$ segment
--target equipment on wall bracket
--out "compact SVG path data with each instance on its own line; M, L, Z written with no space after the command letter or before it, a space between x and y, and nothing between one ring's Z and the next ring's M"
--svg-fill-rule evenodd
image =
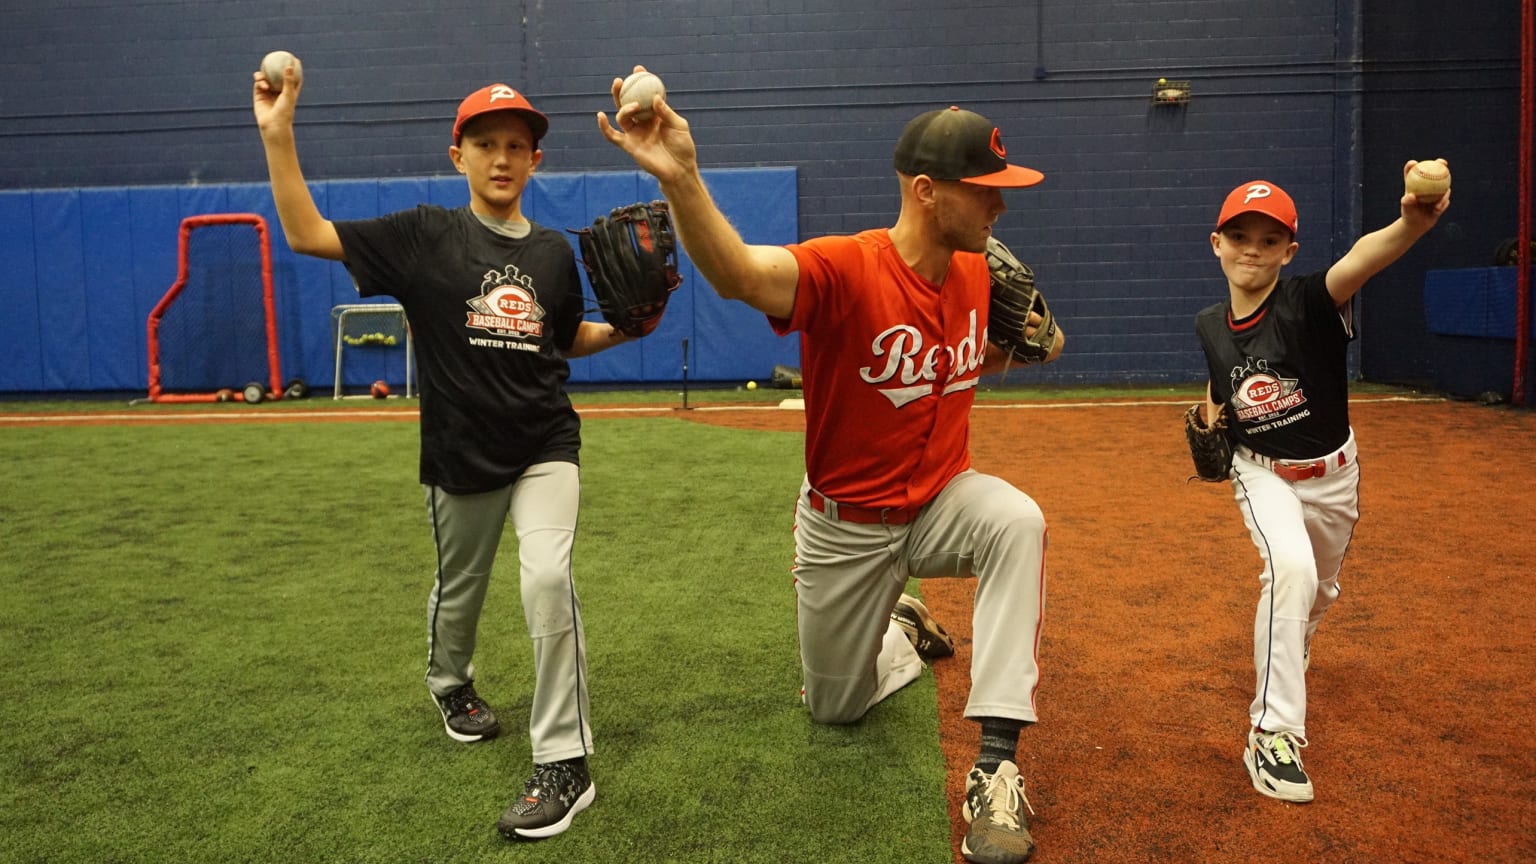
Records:
M1176 81L1160 77L1152 86L1151 97L1152 104L1163 106L1184 106L1190 101L1190 82L1186 80Z

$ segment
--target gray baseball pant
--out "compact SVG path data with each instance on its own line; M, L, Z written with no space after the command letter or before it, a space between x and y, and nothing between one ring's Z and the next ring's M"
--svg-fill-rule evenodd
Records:
M428 606L429 646L426 682L434 694L443 695L473 678L477 629L499 543L509 514L518 539L522 607L534 654L534 691L529 728L534 762L543 764L592 753L584 630L572 574L571 555L579 507L579 466L564 461L534 464L512 485L487 493L453 496L436 487L426 487L427 509L432 520L439 562Z

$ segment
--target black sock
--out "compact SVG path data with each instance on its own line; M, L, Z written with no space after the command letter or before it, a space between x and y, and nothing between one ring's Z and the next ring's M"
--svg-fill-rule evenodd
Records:
M1024 721L1010 718L979 717L981 727L980 744L980 754L975 765L986 773L995 773L1001 761L1016 761L1018 741L1021 729L1028 724Z

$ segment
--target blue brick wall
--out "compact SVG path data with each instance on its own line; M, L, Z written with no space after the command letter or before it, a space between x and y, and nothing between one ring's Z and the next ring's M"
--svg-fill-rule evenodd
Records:
M608 82L640 61L664 75L673 102L690 120L707 168L797 166L801 235L848 232L892 222L898 204L889 151L904 122L922 110L957 103L984 113L1000 125L1013 160L1046 172L1042 186L1010 193L997 233L1035 267L1073 341L1063 361L1028 375L1043 382L1195 381L1204 377L1191 317L1226 290L1206 241L1217 204L1231 186L1262 175L1289 188L1303 211L1297 268L1325 266L1359 234L1388 220L1401 161L1428 149L1457 163L1456 221L1365 294L1363 366L1385 378L1416 374L1426 364L1412 318L1423 270L1473 258L1497 231L1480 214L1509 210L1518 45L1516 4L1447 25L1429 1L1277 0L1256 5L1210 0L1011 0L916 0L445 2L350 0L251 4L220 0L173 2L63 0L6 5L0 15L0 189L261 181L265 170L249 107L250 73L267 49L290 48L305 61L306 87L298 118L301 156L311 180L446 174L449 119L463 94L493 80L520 86L552 119L543 171L584 173L633 167L594 130L593 113L609 108ZM1193 99L1185 109L1152 106L1149 91L1158 76L1192 81ZM1425 123L1426 109L1453 122Z
M1373 380L1428 386L1465 396L1494 388L1508 398L1514 366L1506 351L1462 353L1470 340L1438 334L1424 307L1425 274L1432 270L1488 267L1499 243L1518 234L1517 162L1520 4L1475 4L1476 13L1445 15L1445 4L1431 0L1386 3L1370 0L1363 23L1365 109L1360 144L1364 188L1362 207L1367 225L1384 223L1395 211L1394 195L1404 160L1445 157L1453 167L1453 204L1439 226L1367 287L1362 306L1362 373ZM1463 364L1486 365L1482 358L1496 355L1500 360L1472 374ZM1433 27L1402 26L1411 21L1433 22ZM1458 382L1471 380L1481 382L1472 391ZM1525 380L1536 380L1529 368Z

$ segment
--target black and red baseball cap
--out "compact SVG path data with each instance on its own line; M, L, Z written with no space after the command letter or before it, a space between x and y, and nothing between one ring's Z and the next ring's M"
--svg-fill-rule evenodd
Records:
M1233 218L1244 213L1257 212L1273 218L1295 235L1299 223L1297 210L1291 197L1277 185L1263 180L1253 180L1239 185L1230 192L1224 202L1217 220L1217 232Z
M496 111L513 111L519 113L527 122L532 132L535 146L548 130L549 122L546 116L535 109L524 95L504 83L496 83L477 90L464 99L459 106L453 130L453 138L455 145L459 143L464 125L473 118Z
M961 181L978 185L1005 188L1021 188L1035 185L1044 179L1043 172L1009 163L999 130L991 121L974 112L951 106L921 114L908 123L895 148L893 163L898 172L909 176L926 175L934 179Z

